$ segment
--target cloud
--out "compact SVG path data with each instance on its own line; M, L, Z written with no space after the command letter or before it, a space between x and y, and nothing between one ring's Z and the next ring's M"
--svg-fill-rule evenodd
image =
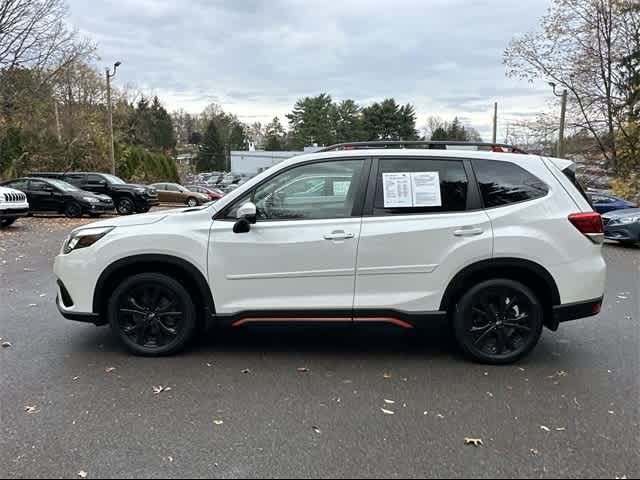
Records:
M495 100L511 110L536 112L548 92L505 77L501 54L512 37L532 29L547 7L542 0L399 0L392 2L305 0L196 0L181 2L165 0L116 0L109 2L86 2L82 0L69 0L72 21L83 33L97 40L102 63L109 64L117 59L124 62L115 81L158 93L169 107L199 112L214 97L228 110L247 118L270 118L287 113L297 98L328 91L337 99L352 98L362 103L394 96L401 103L411 102L415 105L422 121L429 115L468 117L485 134L490 131L492 105Z

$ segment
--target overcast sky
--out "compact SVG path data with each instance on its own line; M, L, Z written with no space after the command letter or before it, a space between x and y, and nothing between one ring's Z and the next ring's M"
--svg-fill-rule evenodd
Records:
M72 22L81 32L97 41L101 67L120 59L123 63L115 82L120 86L131 86L159 95L170 111L179 108L198 114L209 102L216 102L246 122L258 121L267 122L276 114L283 119L297 98L328 91L336 100L351 98L363 104L389 97L414 104L419 115L418 128L430 114L449 118L458 114L480 130L486 140L490 139L493 101L500 102L500 138L508 118L516 118L543 110L553 97L543 83L533 85L506 78L501 55L512 37L534 29L549 5L547 0L396 0L392 2L365 0L182 0L112 0L108 2L88 2L84 0L68 0Z

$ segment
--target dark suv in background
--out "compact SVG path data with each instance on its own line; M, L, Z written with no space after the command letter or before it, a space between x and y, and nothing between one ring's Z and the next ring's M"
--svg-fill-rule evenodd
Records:
M113 175L101 173L95 173L75 172L73 173L35 173L31 176L43 178L56 178L69 183L83 190L106 195L113 199L117 212L121 215L128 215L136 213L145 213L149 211L151 207L159 205L159 201L157 191L153 188L141 185L132 184L128 184L119 178Z

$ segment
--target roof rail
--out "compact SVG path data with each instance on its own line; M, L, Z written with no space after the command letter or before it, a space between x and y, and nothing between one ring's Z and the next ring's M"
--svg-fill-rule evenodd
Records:
M421 148L430 149L441 149L445 150L449 147L478 147L479 150L484 149L495 152L516 153L527 154L527 152L517 147L506 144L479 142L451 141L368 141L364 142L352 142L336 144L322 149L320 152L325 152L351 150L382 149L392 148L401 149ZM455 148L450 149L455 150Z

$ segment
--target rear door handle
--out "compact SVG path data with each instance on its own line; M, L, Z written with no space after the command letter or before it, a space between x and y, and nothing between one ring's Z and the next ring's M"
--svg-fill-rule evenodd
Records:
M324 239L330 241L338 241L350 239L352 239L356 236L352 233L348 233L343 231L335 231L331 233L324 235Z
M480 235L484 233L484 231L482 228L472 227L464 227L453 232L456 237L465 237L476 236Z

